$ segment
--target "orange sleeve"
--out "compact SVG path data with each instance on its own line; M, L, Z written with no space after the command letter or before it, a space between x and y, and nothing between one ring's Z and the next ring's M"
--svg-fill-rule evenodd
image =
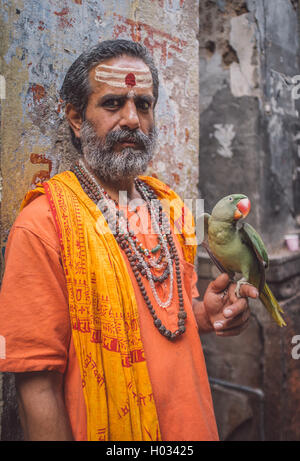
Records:
M15 224L10 233L5 254L5 270L0 293L0 371L19 372L48 370L65 371L67 360L67 355L70 339L70 331L67 296L63 269L60 262L60 255L56 247L30 229Z

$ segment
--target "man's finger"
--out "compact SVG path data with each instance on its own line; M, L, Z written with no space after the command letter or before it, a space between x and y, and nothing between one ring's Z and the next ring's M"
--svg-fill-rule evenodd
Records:
M238 331L242 331L248 324L248 322L251 316L250 310L249 308L244 311L243 311L238 315L233 318L226 319L221 321L217 322L219 324L218 326L214 325L215 327L215 332L218 333L226 334L227 336L232 335L238 334Z
M225 290L228 286L230 282L230 280L228 274L224 273L224 274L219 275L215 280L210 283L210 290L214 292L215 293L219 293Z
M240 296L246 298L246 297L250 297L254 299L258 298L259 294L258 290L252 285L250 284L241 284L240 289ZM236 298L235 290L236 288L236 284L232 284L230 287L230 291L232 295Z
M217 331L215 332L217 336L228 337L232 336L236 336L238 335L246 329L248 325L250 317L249 318L245 320L242 324L236 327L226 329Z
M259 294L258 290L252 285L248 284L242 284L240 288L240 296L245 297L250 297L255 299L258 298Z
M225 307L223 310L223 314L225 318L233 318L237 316L243 312L248 309L248 304L246 299L244 298L239 298L236 302L230 305Z
M225 330L235 328L240 326L249 319L251 314L249 308L247 308L235 316L229 317L222 321L222 328L219 328L219 330Z

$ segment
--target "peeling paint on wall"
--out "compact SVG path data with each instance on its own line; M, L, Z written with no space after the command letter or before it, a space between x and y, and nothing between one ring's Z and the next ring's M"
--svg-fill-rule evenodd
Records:
M200 67L201 71L200 76L200 112L202 112L208 108L211 103L216 92L217 91L225 87L227 80L229 80L229 70L223 68L222 61L222 57L219 53L215 53L208 59L200 58ZM206 91L202 91L202 87Z
M277 71L271 68L270 73L270 84L271 92L270 97L271 111L273 114L288 115L295 117L299 116L298 112L295 107L295 100L293 97L293 93L292 91L294 87L293 76L289 76L283 73Z
M254 24L249 21L249 14L244 14L231 19L230 45L232 46L236 53L238 62L232 62L230 66L230 85L233 96L237 97L246 96L259 96L260 94L258 82L258 68L253 58L256 52L255 28Z
M4 100L6 97L6 84L5 77L2 75L0 75L0 100Z
M300 133L297 133L294 137L294 141L295 141L297 145L297 151L299 160L300 158Z
M300 201L298 144L294 139L299 127L299 100L294 97L297 91L295 76L299 75L299 52L297 15L289 2L282 0L275 0L278 8L274 9L272 2L263 2L259 0L235 0L222 4L215 1L200 1L200 181L201 195L208 200L217 199L216 184L220 194L229 193L216 171L231 168L230 158L234 153L239 174L227 181L228 187L244 190L253 197L258 197L257 190L253 190L253 185L259 177L259 200L252 199L254 213L248 218L253 220L252 224L267 234L266 240L270 250L283 243L283 234L296 226L295 216L300 213ZM230 135L222 148L220 142L224 144L224 136L220 131L215 137L214 124L223 126L233 124L236 132L234 139L230 141ZM209 156L217 162L212 181L209 175L212 165L204 156ZM243 173L247 167L247 178ZM272 199L277 194L277 202Z
M233 156L232 146L232 142L236 135L233 124L214 124L215 132L214 130L214 135L218 142L220 147L217 150L218 154L223 157L226 158L232 158Z

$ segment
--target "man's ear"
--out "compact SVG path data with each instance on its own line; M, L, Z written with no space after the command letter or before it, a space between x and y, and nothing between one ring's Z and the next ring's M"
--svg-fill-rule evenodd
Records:
M83 121L82 117L79 113L75 108L73 104L69 103L67 103L65 111L66 117L70 126L73 131L75 136L80 139L80 129Z

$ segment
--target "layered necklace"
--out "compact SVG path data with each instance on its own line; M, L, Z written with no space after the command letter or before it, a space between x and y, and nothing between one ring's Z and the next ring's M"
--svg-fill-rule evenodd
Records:
M151 218L151 224L157 237L157 244L151 249L145 248L131 229L124 213L120 208L118 202L112 199L89 170L85 166L81 159L71 167L71 171L75 174L85 192L94 203L98 206L115 237L117 242L127 257L144 300L153 318L155 326L162 335L169 339L173 340L185 332L185 320L187 315L184 309L183 292L179 258L172 234L169 230L169 220L165 214L154 190L140 179L135 178L135 186L145 203ZM159 307L165 309L171 305L174 293L174 283L176 279L179 306L178 317L178 328L173 332L166 328L158 317L144 285L143 278L147 279L156 302ZM169 293L166 302L161 299L156 288L156 284L160 284L170 278ZM155 275L154 270L163 270L162 275ZM157 259L155 255L159 255Z

